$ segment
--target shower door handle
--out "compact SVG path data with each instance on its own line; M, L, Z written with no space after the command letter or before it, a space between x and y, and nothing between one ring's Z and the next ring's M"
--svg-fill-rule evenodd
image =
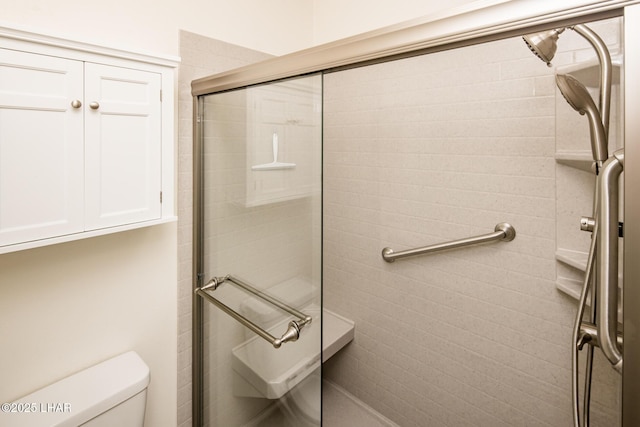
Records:
M599 226L597 243L596 268L598 281L597 316L597 330L599 346L616 371L622 372L622 355L617 343L618 307L618 178L624 169L624 150L617 150L604 164L598 176L598 189L600 196L598 215Z
M274 348L280 348L283 343L295 341L300 337L300 333L303 327L312 322L312 317L304 313L252 286L240 279L231 275L219 277L214 277L205 285L194 290L193 292L219 308L224 312L261 337L272 344ZM226 282L231 283L239 287L265 301L298 318L288 323L287 329L280 338L276 338L263 328L225 304L214 296L205 291L215 291L221 284Z

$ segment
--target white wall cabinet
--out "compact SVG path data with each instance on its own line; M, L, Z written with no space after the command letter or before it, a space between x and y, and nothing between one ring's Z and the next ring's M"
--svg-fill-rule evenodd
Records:
M0 253L7 252L167 222L175 219L174 193L173 70L178 62L174 59L158 58L38 36L22 31L0 28L0 199Z

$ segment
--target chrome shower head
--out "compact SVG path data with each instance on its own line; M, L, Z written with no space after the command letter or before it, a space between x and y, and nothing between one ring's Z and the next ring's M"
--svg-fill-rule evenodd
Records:
M608 134L610 113L611 85L612 66L610 54L605 43L597 34L584 24L577 24L577 25L549 30L537 33L529 34L522 37L531 51L550 66L557 49L557 42L560 34L568 28L574 31L588 41L594 49L598 57L600 65L600 95L599 110L604 129L605 134Z
M556 74L556 83L565 100L570 104L573 109L577 111L582 115L586 114L589 120L592 151L594 161L599 162L605 161L608 157L607 139L603 124L598 110L591 96L584 85L572 76L567 74Z
M524 35L523 38L525 42L531 51L550 66L557 49L557 41L560 35L566 28L562 28L560 29L555 29L532 34Z

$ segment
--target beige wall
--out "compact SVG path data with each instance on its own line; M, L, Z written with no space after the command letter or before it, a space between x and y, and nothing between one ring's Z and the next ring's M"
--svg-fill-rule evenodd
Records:
M336 40L427 15L438 16L474 2L473 0L450 0L445 2L434 0L414 0L380 1L373 2L365 0L352 0L348 1L334 0L314 0L313 17L313 40L316 45Z
M0 0L0 22L28 27L36 31L89 42L138 51L147 51L177 55L179 50L178 33L180 29L275 55L280 55L414 18L441 12L473 2L472 0L458 0L446 2L431 0L400 0L371 3L361 0L347 2L336 0L277 0L266 2L258 0L226 1L222 0L158 1L144 0L135 1L117 0L105 2L80 2L72 0L28 0L20 1Z
M0 0L1 21L16 25L24 25L34 30L93 43L137 51L178 55L178 30L183 29L273 54L281 54L305 48L312 44L312 1L284 0L263 1L257 0L226 1L222 0L159 1L145 0L128 1L124 0L115 0L100 2L83 2L72 0L26 0L19 2Z
M147 425L172 427L176 425L177 411L177 222L78 241L0 255L0 339L2 343L0 358L0 401L7 401L24 395L73 373L128 350L135 350L149 366L151 374L146 417ZM138 2L123 3L35 2L12 3L3 0L0 5L3 25L24 28L81 41L158 54L175 54L177 32L154 32L156 21L147 18L137 8ZM117 20L116 11L127 10L131 13Z
M129 350L135 350L150 367L151 381L148 392L147 426L174 426L176 417L176 231L176 223L171 223L121 233L0 255L0 337L2 344L0 355L0 402L11 401L78 371Z

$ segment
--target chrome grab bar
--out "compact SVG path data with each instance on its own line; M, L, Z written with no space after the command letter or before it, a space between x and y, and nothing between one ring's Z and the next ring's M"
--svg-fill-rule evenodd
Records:
M600 201L598 211L599 232L597 244L596 259L596 268L598 281L597 290L598 294L597 303L597 330L599 346L616 371L622 372L622 355L617 340L618 310L618 177L622 173L624 165L624 150L617 150L604 164L598 176L598 190L600 194Z
M270 343L276 348L280 348L283 343L297 340L303 327L312 322L312 317L301 312L281 301L259 290L234 276L227 275L222 277L214 277L205 285L194 290L195 293L216 306L239 322ZM281 337L277 338L241 314L229 307L206 291L215 291L219 286L226 282L232 283L241 288L251 293L286 312L298 318L298 320L290 321L287 329Z
M430 253L467 246L501 240L504 241L510 241L514 239L516 235L515 229L509 223L500 223L496 225L493 233L446 242L424 247L407 250L398 252L394 252L392 248L386 247L382 250L382 256L385 261L389 262L393 262L397 259Z

